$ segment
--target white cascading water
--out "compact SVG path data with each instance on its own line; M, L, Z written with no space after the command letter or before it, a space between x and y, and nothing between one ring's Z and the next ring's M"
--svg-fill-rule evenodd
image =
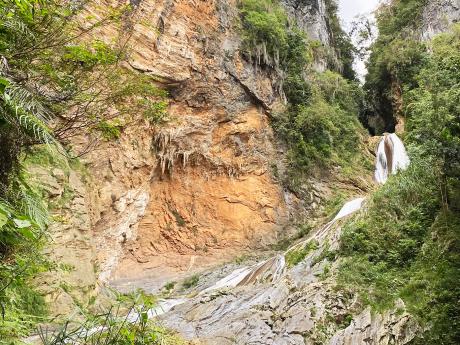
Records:
M347 216L361 209L362 205L362 204L365 199L364 197L360 197L352 200L344 204L344 205L338 213L331 222L334 222Z
M231 288L235 287L251 272L252 268L253 267L244 267L235 270L232 272L227 276L218 281L213 285L207 288L200 292L200 294L219 289L226 288Z
M377 154L375 174L375 179L378 183L383 184L386 182L390 174L396 174L398 170L403 170L407 168L410 162L410 161L403 143L395 133L383 136L380 142L377 150Z
M223 288L233 288L239 286L252 284L258 281L277 281L282 275L285 268L285 259L284 255L278 255L269 259L251 266L238 269L234 271L211 286L199 293L202 294L211 291Z

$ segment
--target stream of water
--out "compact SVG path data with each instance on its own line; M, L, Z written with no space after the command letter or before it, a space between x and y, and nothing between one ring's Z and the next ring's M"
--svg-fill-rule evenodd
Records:
M410 161L403 143L397 135L393 133L394 134L385 135L381 140L378 146L375 173L375 180L380 184L384 184L387 180L390 174L396 174L398 170L403 170L407 168L410 162Z

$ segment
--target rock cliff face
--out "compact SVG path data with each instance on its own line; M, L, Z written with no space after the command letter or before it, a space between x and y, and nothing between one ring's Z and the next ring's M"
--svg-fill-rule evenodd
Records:
M446 31L452 23L457 23L460 19L460 0L430 0L425 8L423 12L420 30L420 35L422 40L428 40L432 38L437 34Z
M91 228L91 209L87 206L91 204L88 190L81 171L69 167L65 165L59 168L46 169L42 166L33 165L29 166L29 172L40 186L49 201L53 221L48 230L53 240L46 250L48 257L60 264L58 270L52 273L48 273L41 276L38 281L50 307L50 311L53 315L66 317L74 311L74 304L89 305L98 293L96 264L94 255L93 234Z
M328 16L324 0L283 0L282 2L286 7L288 15L295 20L301 29L306 32L311 39L318 40L326 45L330 44L331 33L328 26Z
M169 113L171 120L167 125L155 130L148 146L154 159L144 191L151 198L138 225L137 237L123 245L121 261L106 268L113 273L112 277L129 279L150 277L152 281L158 281L158 287L170 279L228 260L243 250L258 248L274 242L288 215L281 188L272 178L270 167L277 157L273 137L266 113L276 101L278 82L270 73L255 69L238 55L239 39L232 25L237 14L234 3L223 1L142 1L130 20L134 23L131 42L134 51L128 63L136 70L158 77L169 90L172 98Z
M103 141L81 159L87 168L87 186L78 190L81 195L81 207L85 209L85 230L76 230L76 237L84 237L88 245L80 248L74 255L94 271L84 276L89 280L82 286L75 284L82 291L88 291L100 282L110 282L117 287L130 290L136 287L137 282L148 280L149 291L156 291L168 281L177 280L229 260L242 253L266 247L287 234L287 226L295 213L305 205L282 187L273 174L273 167L283 166L283 152L277 145L269 122L271 111L282 106L279 93L282 84L274 72L256 67L242 58L239 52L240 38L235 25L238 14L235 0L159 0L132 1L133 12L123 19L121 27L129 38L131 53L126 67L156 77L159 86L168 90L170 95L169 123L153 129L141 116L125 127L120 138L112 142ZM329 44L323 1L285 1L286 8L312 37ZM312 189L308 192L312 202L306 209L314 209L328 189L319 184L321 193ZM74 139L73 147L76 152L83 152L92 134L88 133ZM111 1L102 1L99 7L90 8L87 18L100 18ZM68 245L61 235L65 228L56 223L55 247ZM101 38L117 36L118 27L103 28ZM77 221L78 215L69 213L70 223ZM70 210L73 204L68 201L62 208ZM82 27L89 25L87 21L82 21Z

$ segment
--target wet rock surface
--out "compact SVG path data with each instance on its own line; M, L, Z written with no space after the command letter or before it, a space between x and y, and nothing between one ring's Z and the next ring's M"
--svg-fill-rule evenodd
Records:
M178 331L187 339L203 344L328 344L332 345L347 344L406 344L413 338L418 329L416 324L406 311L402 301L398 301L394 309L381 314L373 314L368 307L363 310L356 297L352 292L335 288L335 271L337 264L321 258L322 251L336 246L340 230L340 223L329 229L325 237L318 232L310 240L323 238L320 247L312 252L299 264L287 270L285 274L271 283L262 281L229 289L224 288L201 294L178 306L160 317L165 325Z

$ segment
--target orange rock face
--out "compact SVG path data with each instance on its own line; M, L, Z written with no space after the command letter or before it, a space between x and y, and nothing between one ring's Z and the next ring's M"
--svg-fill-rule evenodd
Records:
M127 62L130 68L157 77L159 85L170 91L169 123L152 129L142 119L124 129L123 135L117 143L106 143L87 156L97 193L94 205L94 232L98 265L101 280L129 281L136 287L136 281L149 278L152 288L158 288L168 280L189 275L231 259L243 252L262 248L275 242L287 221L288 212L282 188L272 177L272 167L279 159L267 113L278 98L276 77L244 60L239 52L240 38L235 29L238 13L234 2L225 0L206 1L196 0L161 1L141 0L118 30L126 30L123 35L128 36L131 53ZM112 26L106 33L111 37L117 36ZM104 10L102 5L95 12ZM102 38L106 34L102 28Z

